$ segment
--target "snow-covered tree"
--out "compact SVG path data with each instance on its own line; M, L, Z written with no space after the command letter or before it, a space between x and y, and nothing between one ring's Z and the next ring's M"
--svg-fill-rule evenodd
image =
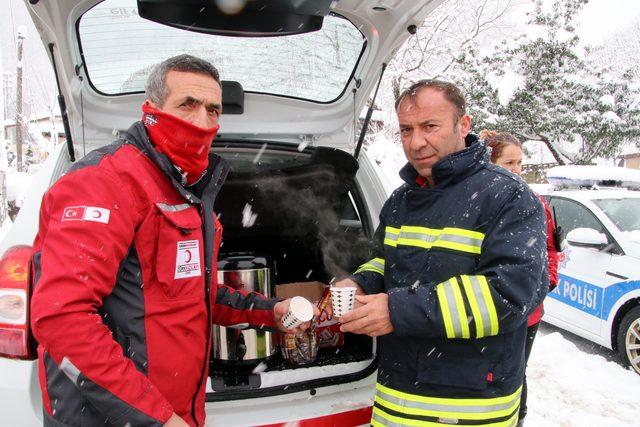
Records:
M637 94L640 86L633 78L634 72L630 70L621 75L587 60L575 31L575 17L588 0L556 0L549 2L537 0L525 34L512 40L505 40L489 54L480 52L477 48L468 49L459 57L457 81L463 86L469 100L469 106L477 128L488 127L512 132L522 139L544 141L560 165L567 162L581 164L589 163L596 157L607 157L614 154L622 142L640 137L640 98Z
M415 31L398 51L386 69L379 93L375 103L378 120L378 129L374 124L370 124L367 142L381 137L387 140L398 142L398 134L395 111L393 107L395 99L401 91L417 80L428 78L440 78L449 79L461 50L489 44L497 38L513 34L517 30L512 19L512 14L523 8L531 0L447 0L437 7Z

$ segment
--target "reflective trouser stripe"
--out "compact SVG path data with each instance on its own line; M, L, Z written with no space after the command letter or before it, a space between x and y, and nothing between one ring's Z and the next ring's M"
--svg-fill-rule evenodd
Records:
M478 421L487 421L483 425L509 426L513 419L517 420L517 414L520 401L521 387L510 395L496 398L434 398L402 392L377 384L376 391L374 413L374 420L384 423L385 421L395 423L413 425L471 424L478 425Z
M499 326L497 313L486 277L482 276L470 276L462 275L461 279L473 316L476 328L476 338L482 338L488 336L493 336L498 334Z
M466 310L464 304L460 287L456 278L452 278L447 281L437 285L436 290L445 328L447 338L470 338L470 333Z
M481 254L481 246L484 238L484 234L476 231L450 227L446 227L441 229L434 229L423 227L402 225L400 229L388 226L385 229L385 233L384 244L394 247L401 245L418 247L428 249L434 247L440 247L468 253L477 254Z
M431 427L438 427L456 425L450 420L441 420L443 422L408 419L388 414L378 408L374 408L372 414L371 425L375 427L391 427L408 426ZM517 425L518 419L517 410L510 419L503 421L482 423L478 424L474 423L473 427L513 427ZM456 424L459 425L466 425L464 424Z
M361 265L357 269L354 274L356 274L365 271L369 271L377 273L381 275L384 275L385 260L381 258L375 258Z

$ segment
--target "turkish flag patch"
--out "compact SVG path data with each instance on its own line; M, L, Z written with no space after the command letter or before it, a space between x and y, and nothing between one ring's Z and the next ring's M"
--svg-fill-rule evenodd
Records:
M110 215L110 210L105 208L86 206L74 206L70 207L66 207L63 212L62 221L69 221L74 220L98 222L108 224Z

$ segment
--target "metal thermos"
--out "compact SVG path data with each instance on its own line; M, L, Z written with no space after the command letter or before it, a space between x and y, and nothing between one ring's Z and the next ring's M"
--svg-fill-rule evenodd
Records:
M213 359L240 366L256 364L274 355L277 349L274 337L271 332L258 331L253 329L240 329L248 325L245 324L225 327L213 325ZM269 298L271 297L271 271L266 258L246 253L233 253L221 256L218 265L217 283L226 285L234 289L260 293Z

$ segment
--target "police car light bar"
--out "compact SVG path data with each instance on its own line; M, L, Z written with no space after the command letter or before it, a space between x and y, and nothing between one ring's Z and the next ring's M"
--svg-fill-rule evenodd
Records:
M547 180L555 189L572 188L618 187L633 190L640 190L640 170L619 167L580 165L569 165L553 167L547 171Z

